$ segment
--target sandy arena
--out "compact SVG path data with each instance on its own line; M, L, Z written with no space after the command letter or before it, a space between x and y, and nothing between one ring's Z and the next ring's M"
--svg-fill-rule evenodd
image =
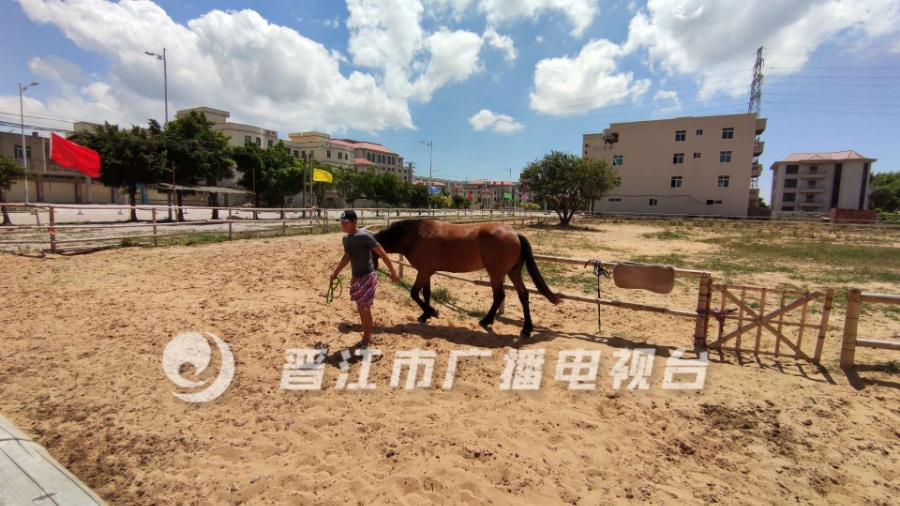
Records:
M327 362L322 392L285 391L280 385L286 350L335 339L334 350L359 340L359 321L345 291L338 302L325 304L328 274L341 256L339 233L170 248L126 248L73 257L0 256L0 412L45 446L61 462L111 504L631 504L896 504L900 493L900 375L862 370L860 379L846 376L837 365L844 310L832 312L821 369L801 360L711 355L703 390L662 390L666 359L678 348L692 348L694 324L689 319L603 307L604 332L598 337L595 307L566 300L557 307L532 294L535 336L520 342L521 308L513 293L491 335L476 325L489 306L489 289L435 277L434 288L448 287L454 302L438 306L442 316L426 325L414 322L420 312L404 290L381 277L374 313L376 345L385 355L370 368L375 391L342 391L334 388L340 372L335 362ZM228 344L236 360L236 375L228 391L211 403L191 404L177 399L160 363L164 347L176 335L190 331L214 333ZM564 256L612 261L659 253L698 254L715 245L641 238L654 227L611 225L573 235ZM410 390L389 387L394 352L416 348L437 351L432 388ZM546 349L539 391L500 391L505 353L512 349ZM595 390L569 391L567 383L553 381L559 352L581 348L602 351ZM638 347L657 350L649 390L613 389L614 352ZM605 296L692 310L696 307L696 286L679 284L670 296L607 290ZM450 352L475 347L493 352L490 357L461 360L451 390L441 389ZM860 332L898 335L898 321L883 317L864 320ZM859 362L898 359L889 351L859 350ZM549 281L552 289L583 294L580 287L560 287ZM766 280L749 277L742 282L761 287ZM351 365L351 382L358 377L360 364ZM890 287L862 285L864 289L889 291Z

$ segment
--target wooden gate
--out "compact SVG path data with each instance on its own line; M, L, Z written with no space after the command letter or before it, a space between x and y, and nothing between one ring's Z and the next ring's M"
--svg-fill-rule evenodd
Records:
M830 312L833 300L834 290L806 292L717 284L712 287L721 297L719 307L709 312L711 323L718 326L717 337L714 342L707 344L707 348L742 353L791 357L816 363L820 362Z

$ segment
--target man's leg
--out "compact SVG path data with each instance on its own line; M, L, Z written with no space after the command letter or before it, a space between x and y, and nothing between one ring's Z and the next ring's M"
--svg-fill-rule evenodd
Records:
M358 303L357 306L363 329L363 338L362 340L364 344L370 344L372 328L373 324L371 310L371 303Z

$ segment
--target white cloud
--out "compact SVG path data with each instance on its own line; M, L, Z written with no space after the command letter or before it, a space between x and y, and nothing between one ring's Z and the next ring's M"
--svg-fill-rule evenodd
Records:
M825 42L842 34L844 43L873 40L892 31L900 21L900 3L895 0L860 0L856 2L833 0L814 2L786 2L782 0L759 0L753 3L742 0L720 0L712 3L699 0L649 0L646 11L638 14L631 21L625 50L629 53L646 47L651 65L658 65L667 73L698 74L702 80L700 95L705 97L717 92L723 92L738 96L746 93L750 72L757 47L763 46L767 67L781 67L780 73L794 72L806 64L811 54Z
M144 54L147 50L159 52L166 46L169 84L170 118L176 109L203 105L229 110L233 120L278 130L282 132L311 129L339 132L351 128L373 131L384 129L414 127L407 104L403 99L390 96L372 75L354 71L347 76L340 73L340 56L292 29L272 24L253 11L228 12L212 11L183 25L175 22L157 5L149 1L125 1L114 3L98 0L71 0L65 3L34 0L18 0L31 21L54 24L81 49L97 53L109 63L109 74L81 89L45 100L49 115L103 122L144 123L147 117L162 119L162 63Z
M81 79L81 70L79 66L62 58L52 56L45 58L40 58L36 57L29 60L29 68L32 73L42 79L48 80L65 85L78 85Z
M430 100L432 93L438 88L448 83L463 81L479 70L480 66L478 56L483 42L481 37L471 32L442 30L429 36L424 43L430 53L431 58L425 71L414 84L417 98L424 101Z
M464 17L465 12L474 0L425 0L426 8L432 18L439 18L443 13L448 13L452 16L454 20L459 21Z
M540 35L539 35L535 37L535 42L539 43L537 44L542 44L544 40L544 37Z
M619 72L616 60L625 54L622 48L606 40L598 40L587 43L575 58L562 57L542 60L537 63L535 70L535 89L530 95L530 105L531 109L548 114L561 116L578 114L605 106L622 102L629 98L636 100L648 91L651 82L645 79L636 80L631 72Z
M572 25L571 35L579 38L590 25L599 12L599 0L479 0L478 11L486 15L489 25L497 25L511 22L524 18L536 19L542 14L548 11L557 11L566 16Z
M505 53L505 59L507 62L511 62L515 61L517 54L512 38L505 35L500 35L492 28L490 27L486 29L483 37L488 44L492 47L500 50Z
M517 131L525 128L522 124L515 121L511 116L502 114L497 114L487 109L483 109L471 117L469 121L476 131L491 130L502 133L507 133Z
M678 113L682 110L682 104L677 92L672 90L658 90L653 97L653 102L656 103L652 115L654 117L671 116Z

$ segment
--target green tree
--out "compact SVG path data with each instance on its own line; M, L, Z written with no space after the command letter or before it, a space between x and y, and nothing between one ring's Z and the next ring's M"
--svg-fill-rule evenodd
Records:
M377 174L372 173L371 178L371 186L367 195L369 199L374 200L378 206L382 202L392 206L398 206L401 202L403 194L401 189L402 181L393 173L383 172L385 173Z
M282 207L286 197L299 193L304 187L305 174L300 161L285 151L283 142L279 141L274 147L263 150L255 144L249 143L242 147L233 148L232 155L238 170L241 174L237 184L247 189L255 192L255 203L261 206Z
M313 166L316 169L330 173L333 177L333 181L331 183L323 182L313 182L313 191L316 197L316 201L321 204L325 202L325 195L328 190L336 188L334 178L335 168L331 166L316 160Z
M414 185L410 183L407 183L409 186L407 203L408 202L410 208L419 209L429 208L429 201L428 186L421 184Z
M534 200L547 200L555 205L555 210L560 220L559 226L567 227L576 211L584 209L587 202L600 198L615 185L616 173L605 161L583 158L570 154L557 151L553 151L541 159L530 163L521 174L521 182L526 185Z
M454 195L452 198L452 206L457 209L465 209L469 208L471 204L471 200L467 197L462 195Z
M147 128L132 126L130 130L106 123L97 126L92 133L82 133L74 135L71 140L94 150L100 155L101 165L99 180L106 186L124 189L128 192L131 209L130 221L137 221L136 208L136 197L139 185L146 185L164 182L169 173L165 166L165 155L160 126L155 120L150 120Z
M204 114L198 111L191 111L189 114L168 123L163 133L163 140L166 150L168 163L175 166L176 184L187 186L198 185L203 183L209 186L216 186L219 180L233 178L232 167L234 163L231 158L232 151L229 146L227 136L212 129L214 123L207 120ZM177 221L183 221L183 196L181 191L176 191L179 209ZM217 194L211 193L209 197L209 205L218 207ZM217 211L213 211L213 219L218 218Z
M335 189L342 199L348 203L350 207L355 207L355 201L364 197L365 193L363 186L363 175L353 170L336 170L334 176Z
M25 173L23 167L11 157L4 155L0 155L0 203L6 203L5 191L9 191L14 182L24 177ZM2 212L3 220L2 225L11 225L11 221L6 206L2 206Z
M869 205L870 209L879 209L885 212L891 212L900 210L900 172L889 172L876 174L872 176L872 192L870 196Z
M448 195L444 193L438 193L430 196L429 201L433 208L440 209L447 209L451 207L453 203L452 198Z

